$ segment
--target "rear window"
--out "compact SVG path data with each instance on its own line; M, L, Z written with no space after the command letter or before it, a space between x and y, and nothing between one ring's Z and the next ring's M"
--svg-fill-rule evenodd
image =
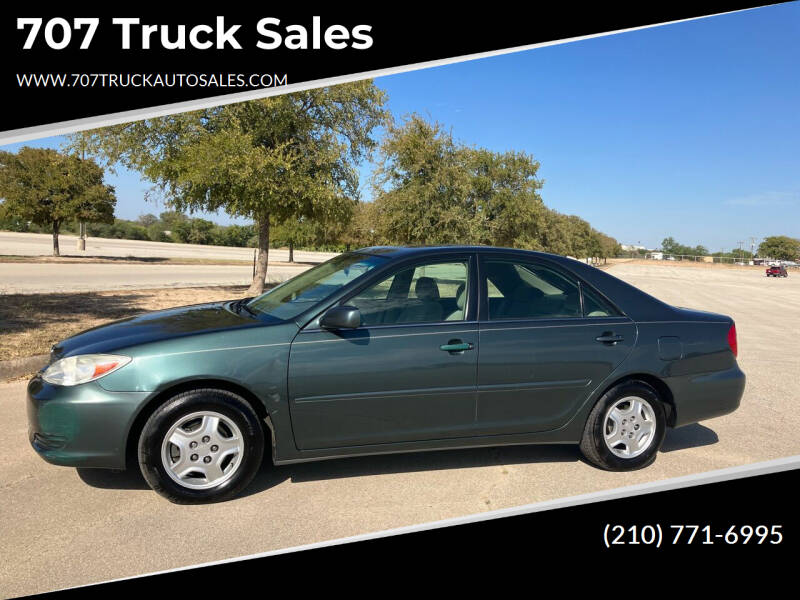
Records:
M618 310L617 310L598 295L589 289L584 285L582 288L584 304L584 315L587 317L610 317L621 316Z

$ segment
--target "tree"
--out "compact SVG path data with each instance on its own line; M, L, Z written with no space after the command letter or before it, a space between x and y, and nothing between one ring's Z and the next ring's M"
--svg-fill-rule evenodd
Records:
M137 222L141 225L147 228L159 222L159 218L154 215L149 213L147 214L142 214L138 217Z
M545 207L538 191L544 183L536 177L540 164L531 156L523 152L494 152L480 148L463 149L466 156L468 170L471 174L470 191L467 201L469 215L474 233L473 242L490 245L527 248L537 243L544 224Z
M596 231L600 252L597 257L605 259L615 257L622 251L621 245L612 237Z
M614 255L618 245L615 240L596 231L584 220L574 215L563 215L546 208L539 193L544 183L538 178L539 162L524 152L498 152L458 144L439 123L430 123L418 115L409 115L402 124L389 127L380 150L380 161L373 178L374 203L371 211L378 237L393 243L408 244L453 244L474 243L539 250L582 257Z
M430 123L418 115L410 115L401 125L390 127L381 147L381 159L373 179L378 228L385 238L401 244L431 244L470 243L525 247L533 244L537 232L542 226L545 209L538 191L543 184L536 176L540 164L524 152L493 152L486 149L468 147L458 143L439 123Z
M79 220L90 222L113 223L116 200L114 193L114 188L103 183L103 169L93 161L62 154L53 149L24 147L18 153L0 152L0 195L4 200L0 208L2 215L28 221L51 229L53 238L53 256L60 256L58 234L65 221Z
M762 257L783 260L796 260L800 255L800 240L786 236L771 236L765 238L759 246L758 251L758 255Z
M172 235L180 242L192 244L212 244L212 235L215 225L210 221L199 218L192 218L177 223L174 230L172 230Z
M674 255L683 256L705 256L709 254L708 250L704 245L699 245L692 247L678 243L673 237L667 237L662 242L661 248L663 252Z
M672 236L663 239L661 246L661 250L665 253L670 254L680 254L679 249L679 245Z
M182 212L173 210L161 212L159 215L159 221L164 224L167 230L172 230L188 220L188 217Z
M375 202L365 202L359 201L354 207L353 213L350 220L346 222L345 227L340 237L340 241L344 246L347 251L353 248L374 246L380 243L380 239L377 230L377 208Z
M291 219L346 214L358 192L358 179L355 165L369 154L376 144L372 137L372 131L386 120L385 93L368 80L294 93L114 126L75 135L73 145L84 144L94 153L103 156L111 164L120 163L141 173L158 187L173 207L179 210L226 211L230 216L254 219L258 233L258 262L248 295L263 292L268 262L270 223L281 223Z
M470 194L471 178L465 164L465 154L450 134L437 123L429 123L418 115L412 115L400 125L391 124L381 145L378 167L373 175L373 190L381 235L392 242L407 245L463 243L472 239L476 233L471 227L472 214L467 200Z

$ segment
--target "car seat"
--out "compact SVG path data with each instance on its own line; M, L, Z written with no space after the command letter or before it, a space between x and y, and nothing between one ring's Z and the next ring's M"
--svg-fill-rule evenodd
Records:
M456 310L450 313L445 319L447 321L464 320L464 312L466 297L465 283L461 283L457 289L456 296Z
M440 294L438 286L434 278L428 277L420 277L415 284L416 301L405 308L399 316L397 323L422 322L432 322L441 321L443 309L439 302Z

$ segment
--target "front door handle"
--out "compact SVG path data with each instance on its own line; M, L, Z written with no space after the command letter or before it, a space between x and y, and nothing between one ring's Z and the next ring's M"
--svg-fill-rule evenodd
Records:
M599 342L609 345L613 345L624 340L623 336L615 334L609 332L595 338Z
M439 346L440 350L449 352L452 354L459 353L463 353L463 351L470 350L474 349L474 343L464 342L459 339L454 339L445 344Z

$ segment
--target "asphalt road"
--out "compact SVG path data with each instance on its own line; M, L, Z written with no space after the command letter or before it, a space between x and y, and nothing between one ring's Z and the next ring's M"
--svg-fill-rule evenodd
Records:
M77 237L69 235L59 235L60 252L62 256L147 257L242 260L252 262L254 249L217 246L100 238L88 237L85 251L78 251L76 247ZM52 236L47 234L21 233L0 231L0 255L35 256L43 255L47 256L52 255ZM336 253L297 251L293 253L295 262L315 263L325 261ZM288 250L271 249L269 253L269 261L284 262L288 261Z
M40 263L0 262L0 293L41 293L94 291L137 288L144 289L170 287L193 287L217 285L248 285L252 279L252 267L233 265L183 265L127 263ZM281 282L309 268L309 265L269 265L266 280L271 283Z
M577 448L540 446L438 452L348 459L282 467L266 465L244 496L226 503L206 506L175 506L149 491L137 472L80 471L44 464L27 445L23 382L0 384L0 421L5 427L4 449L0 458L0 595L24 594L271 550L474 513L800 454L800 411L800 361L796 354L800 317L800 275L782 279L765 278L760 270L709 269L660 265L646 266L621 264L609 271L671 303L730 314L737 320L741 364L749 379L741 408L733 414L669 432L655 465L630 474L599 471L580 460Z

